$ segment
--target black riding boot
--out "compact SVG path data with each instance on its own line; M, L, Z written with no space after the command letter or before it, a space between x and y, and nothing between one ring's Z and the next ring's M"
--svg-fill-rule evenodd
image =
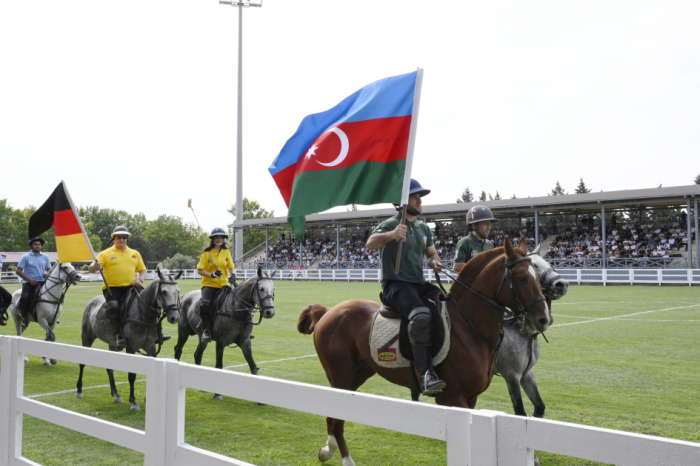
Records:
M442 392L446 385L446 383L440 379L434 371L432 363L431 351L430 347L412 345L416 366L420 375L419 382L422 395L433 396Z
M115 341L115 345L118 347L127 347L127 342L120 333L120 330L118 316L118 307L112 307L114 308L107 307L105 313L109 323L111 331L114 337Z
M201 343L207 343L211 341L210 324L210 312L211 304L206 301L202 301L200 307L200 315L202 322L203 332L202 330Z
M25 313L26 312L25 307L26 309L26 302L24 299L20 298L18 302L18 307L21 318L21 329L24 330L28 327L28 320Z

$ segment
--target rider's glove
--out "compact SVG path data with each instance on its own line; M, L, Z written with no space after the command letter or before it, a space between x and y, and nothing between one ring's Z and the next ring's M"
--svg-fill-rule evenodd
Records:
M217 270L211 274L212 276L212 278L218 278L222 276L222 272L219 270Z
M229 281L228 279L230 285L235 285L236 283L236 276L237 275L233 274L229 277Z

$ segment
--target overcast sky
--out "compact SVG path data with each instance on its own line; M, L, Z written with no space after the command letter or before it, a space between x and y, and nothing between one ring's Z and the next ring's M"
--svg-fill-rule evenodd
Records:
M372 0L265 0L262 8L244 9L244 88L243 105L244 195L283 217L288 211L267 169L305 115L326 110L371 81L425 68L413 174L424 186L433 190L424 204L452 203L465 187L507 197L545 196L558 181L571 193L581 178L595 191L690 185L700 169L700 1L519 2ZM226 211L235 200L236 106L238 11L215 0L67 0L45 1L3 0L0 4L0 194L14 207L39 206L64 178L76 203L145 213L150 220L163 213L194 221L186 202L190 197L202 227L207 229L233 221Z

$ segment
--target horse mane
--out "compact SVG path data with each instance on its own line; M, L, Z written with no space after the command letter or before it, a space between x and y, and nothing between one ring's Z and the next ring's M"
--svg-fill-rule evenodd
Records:
M499 247L478 254L469 260L460 272L458 276L459 281L468 285L470 285L475 281L486 266L493 261L496 257L505 253L504 247Z

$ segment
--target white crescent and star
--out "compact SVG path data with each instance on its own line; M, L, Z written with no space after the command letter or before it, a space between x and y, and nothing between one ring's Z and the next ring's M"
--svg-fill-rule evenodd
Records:
M324 163L317 160L315 161L322 165L327 167L331 167L336 166L343 162L346 157L348 153L349 147L349 141L346 134L340 129L336 127L334 127L323 133L324 135L330 132L332 132L336 134L340 140L341 144L340 152L336 159L328 163ZM307 152L305 156L308 160L312 155L316 155L315 151L319 146L313 145Z

